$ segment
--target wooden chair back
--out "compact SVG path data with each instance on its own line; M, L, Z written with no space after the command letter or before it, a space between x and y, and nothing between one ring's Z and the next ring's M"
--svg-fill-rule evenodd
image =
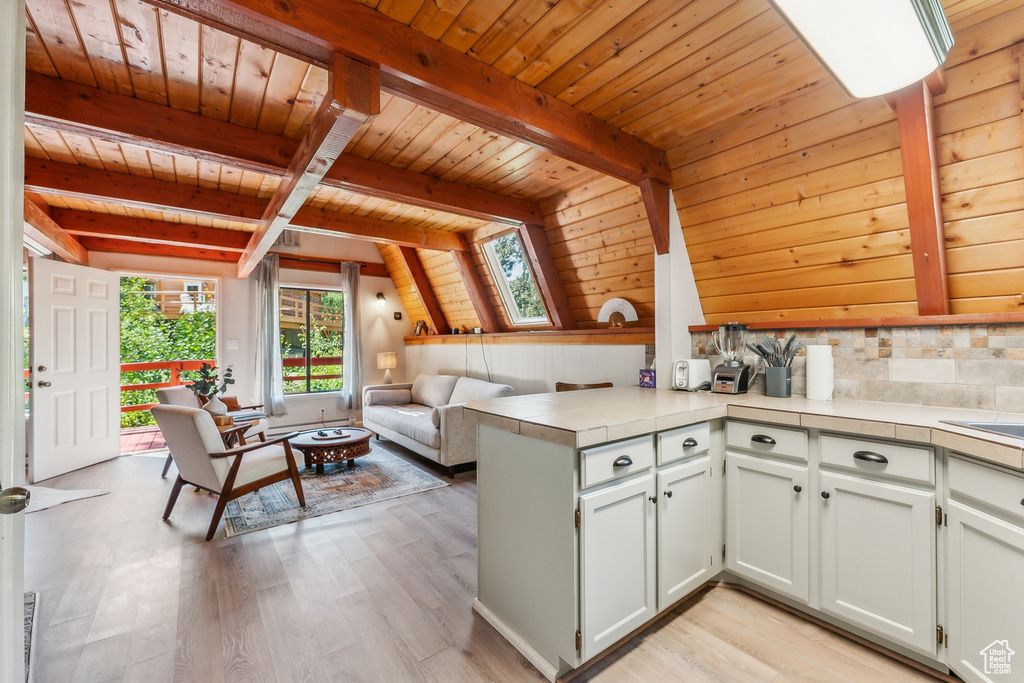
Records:
M555 385L555 391L560 392L582 390L602 388L608 388L613 386L613 382L590 383L578 384L574 383L556 382Z

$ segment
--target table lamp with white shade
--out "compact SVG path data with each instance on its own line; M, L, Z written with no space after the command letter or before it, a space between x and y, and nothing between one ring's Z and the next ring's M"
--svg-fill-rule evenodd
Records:
M383 352L377 354L377 365L378 369L383 369L385 372L382 384L392 384L392 379L389 370L397 368L397 352Z

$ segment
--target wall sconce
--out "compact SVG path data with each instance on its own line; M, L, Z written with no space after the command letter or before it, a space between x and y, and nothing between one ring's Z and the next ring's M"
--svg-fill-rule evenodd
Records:
M392 379L390 375L390 369L394 369L397 368L397 352L383 352L377 354L377 363L378 369L383 369L385 372L382 384L392 384Z
M376 293L377 304L379 309L383 310L386 304L386 300L385 295L381 292Z
M943 64L955 41L939 0L861 0L857 2L823 2L819 0L768 0L847 92L854 98L867 98L894 92L925 78Z

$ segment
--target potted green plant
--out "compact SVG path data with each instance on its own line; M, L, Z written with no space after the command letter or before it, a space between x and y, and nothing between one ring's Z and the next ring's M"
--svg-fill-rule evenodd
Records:
M793 333L783 346L776 337L763 337L755 344L746 344L747 348L760 358L764 365L765 377L765 396L786 398L791 396L791 368L792 360L803 346L802 342L796 341L796 333Z
M194 379L190 387L193 392L202 401L203 397L207 400L203 407L213 415L222 415L227 412L227 408L217 395L224 393L229 385L236 383L232 377L232 367L228 367L224 370L222 375L218 373L218 368L204 362L198 372L198 377Z

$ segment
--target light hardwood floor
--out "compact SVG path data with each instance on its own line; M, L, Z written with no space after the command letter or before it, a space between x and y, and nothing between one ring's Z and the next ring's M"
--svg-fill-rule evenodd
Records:
M159 520L174 477L159 478L163 457L126 456L43 483L59 488L105 488L110 495L78 501L27 516L26 589L40 592L32 670L34 683L89 681L187 682L252 681L542 681L536 670L470 608L476 585L475 472L459 474L451 486L225 540L222 526L213 542L203 542L215 499L184 490L169 523ZM933 679L739 591L715 587L676 610L574 679L601 682L636 681L924 681Z

